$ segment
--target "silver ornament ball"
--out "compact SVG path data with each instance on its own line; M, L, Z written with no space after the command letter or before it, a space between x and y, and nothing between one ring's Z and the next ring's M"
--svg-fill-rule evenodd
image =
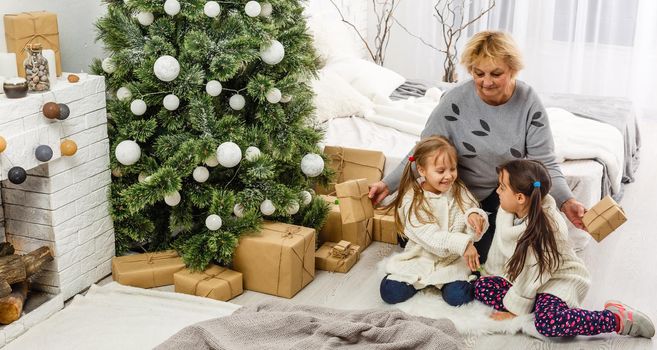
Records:
M177 191L176 191L166 195L164 198L166 204L170 206L175 206L179 204L181 200L181 196L179 192Z
M229 104L231 108L238 111L244 108L245 104L245 99L242 95L236 94L232 96L231 96L229 100Z
M163 105L167 110L172 111L176 110L179 106L180 102L180 100L176 95L172 94L169 94L164 97L163 101Z
M131 102L130 109L133 114L139 116L143 115L146 112L147 108L146 102L140 99L136 99Z
M206 218L205 222L206 226L209 230L214 231L218 230L222 225L222 220L220 216L215 214L211 214Z
M140 158L141 154L141 150L139 145L135 141L131 140L124 140L118 144L115 150L115 156L117 160L124 165L132 165L136 163Z
M153 71L157 78L163 81L168 82L172 81L176 79L180 72L180 65L178 61L175 57L168 55L163 55L158 58L155 62L153 66Z
M237 165L241 161L242 157L242 153L240 147L236 144L232 142L224 142L218 146L216 152L217 158L219 162L222 166L227 168L231 168Z
M261 211L263 215L267 216L272 215L275 211L276 209L272 201L268 199L266 199L261 203L260 208Z
M301 161L301 169L304 174L309 177L315 177L321 174L324 169L324 161L320 155L312 153L309 153L304 156Z
M219 95L222 91L222 86L220 82L216 80L211 80L206 83L206 91L209 95L214 97Z
M204 183L209 177L209 171L206 167L200 166L199 166L194 169L192 176L193 175L194 180L200 183Z

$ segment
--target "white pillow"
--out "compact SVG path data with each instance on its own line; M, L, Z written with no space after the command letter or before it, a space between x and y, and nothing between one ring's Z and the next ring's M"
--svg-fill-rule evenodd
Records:
M356 90L343 79L333 72L322 70L319 73L319 79L313 80L311 84L315 94L313 101L316 108L315 114L317 122L323 122L336 117L346 117L355 115L364 117L373 110L373 103Z
M347 57L329 63L324 70L333 71L349 83L364 96L372 100L376 97L388 97L392 92L406 81L404 77L397 73L389 69L363 59L352 57Z
M324 62L328 62L345 57L362 57L364 51L363 44L358 37L354 30L338 19L320 16L309 17L307 21L309 32L314 38L313 44L320 57Z

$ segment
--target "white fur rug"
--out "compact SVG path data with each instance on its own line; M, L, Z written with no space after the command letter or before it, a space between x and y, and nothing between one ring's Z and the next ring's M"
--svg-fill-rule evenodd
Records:
M497 333L508 334L522 333L540 339L547 339L536 331L534 324L534 318L533 314L521 316L508 320L499 321L491 319L490 316L494 310L480 302L476 301L457 307L450 306L443 300L440 292L437 288L429 287L419 292L409 300L395 305L398 309L413 315L437 319L444 318L450 319L455 325L458 331L467 336L477 336ZM385 267L388 257L378 264L377 268L382 279L385 274Z

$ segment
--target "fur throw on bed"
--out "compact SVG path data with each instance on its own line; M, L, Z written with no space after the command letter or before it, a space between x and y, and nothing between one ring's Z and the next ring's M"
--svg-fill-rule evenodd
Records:
M278 302L267 302L240 308L229 316L201 322L183 329L155 349L171 349L179 350L192 349L323 349L458 349L463 348L463 340L450 320L442 319L432 319L410 315L398 310L361 310L355 311L341 310L312 306L301 306Z

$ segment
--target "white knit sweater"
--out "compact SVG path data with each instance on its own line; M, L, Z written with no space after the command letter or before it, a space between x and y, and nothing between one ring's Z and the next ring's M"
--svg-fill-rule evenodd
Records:
M554 199L549 195L543 199L543 210L556 226L556 237L558 249L563 259L557 271L539 276L537 261L533 251L528 252L524 268L504 298L503 303L507 310L517 315L532 313L536 293L548 293L561 299L571 308L578 307L588 291L590 283L589 273L582 260L577 257L568 240L568 229L565 220L558 210ZM509 261L515 250L518 238L522 235L527 227L526 221L518 225L513 225L515 214L507 212L499 208L496 220L496 229L485 267L487 273L504 277L508 280L505 265Z
M409 283L419 290L430 285L434 285L439 288L447 283L459 280L466 280L471 273L466 263L462 257L469 242L479 240L474 231L467 223L467 216L473 212L478 213L486 219L484 233L488 227L487 213L478 208L478 203L465 196L464 201L464 212L460 209L450 190L446 193L436 194L424 190L424 196L437 222L422 224L413 213L407 218L408 210L414 197L412 192L406 194L398 212L404 225L404 232L409 240L403 252L391 257L386 266L386 271L389 275L388 279Z

